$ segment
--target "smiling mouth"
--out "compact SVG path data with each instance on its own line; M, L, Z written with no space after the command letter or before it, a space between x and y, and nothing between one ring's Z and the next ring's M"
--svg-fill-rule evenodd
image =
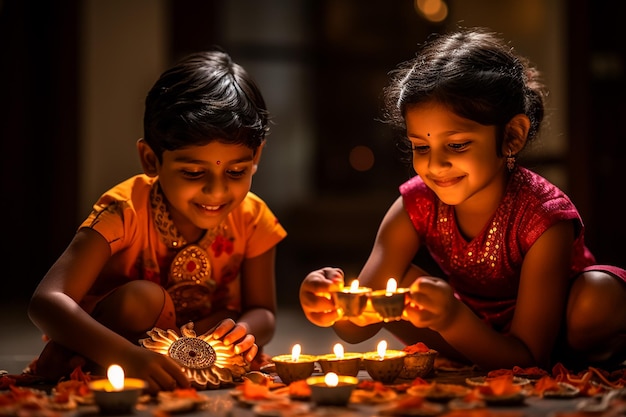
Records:
M219 205L215 206L211 205L208 205L198 204L198 206L207 211L216 211L218 210L223 206Z
M456 177L445 179L432 179L431 177L431 181L435 184L440 187L447 187L452 186L460 182L463 177L461 175L460 177Z

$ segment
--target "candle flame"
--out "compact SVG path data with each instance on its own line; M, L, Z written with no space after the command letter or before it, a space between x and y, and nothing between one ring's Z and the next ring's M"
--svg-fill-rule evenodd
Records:
M377 350L379 357L381 360L384 359L386 353L387 347L387 342L384 340L383 340L379 342L377 346Z
M107 376L110 383L115 391L121 391L124 387L124 379L125 377L123 368L118 365L114 364L108 367Z
M397 282L394 278L390 278L387 283L386 290L386 295L391 295L391 294L396 292L397 288Z
M356 279L352 281L350 288L350 292L357 292L359 287L359 283L358 279Z
M338 384L338 376L335 372L330 372L325 375L324 380L326 385L330 387L336 387Z
M339 343L338 343L334 345L333 350L336 357L336 358L341 359L345 358L344 357L344 350L343 346Z
M297 362L301 353L301 345L299 344L295 344L292 349L292 361Z

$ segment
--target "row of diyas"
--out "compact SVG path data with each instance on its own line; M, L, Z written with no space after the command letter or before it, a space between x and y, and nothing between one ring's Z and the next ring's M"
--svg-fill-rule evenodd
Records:
M383 321L392 321L401 319L406 301L406 297L409 293L409 288L397 288L397 282L394 278L390 278L387 283L385 290L373 290L368 287L361 287L357 279L353 280L350 286L331 293L338 309L345 317L356 317L362 314L366 307L369 301L374 311L376 311Z
M362 362L371 379L385 383L392 383L398 376L403 369L406 352L398 350L387 350L387 341L383 340L378 343L376 352L356 353L345 353L342 345L338 343L333 348L334 354L316 355L301 355L301 346L297 344L293 346L291 355L279 355L272 358L277 373L283 383L287 384L310 377L313 373L316 361L319 364L324 374L333 373L341 376L356 377Z

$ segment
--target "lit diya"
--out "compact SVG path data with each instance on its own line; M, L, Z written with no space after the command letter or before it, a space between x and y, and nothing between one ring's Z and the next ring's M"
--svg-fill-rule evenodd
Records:
M124 371L120 365L110 365L107 371L107 379L100 379L89 382L88 387L93 393L95 402L98 406L102 414L127 414L132 412L142 391L148 387L147 382L143 380L134 378L125 378Z
M383 339L377 346L377 352L368 352L364 354L362 359L366 370L372 379L386 384L393 383L403 369L406 352L398 350L387 350L387 342Z
M338 310L342 316L351 317L355 317L361 315L365 308L367 303L369 294L373 291L371 288L359 286L359 282L356 278L352 282L349 288L343 288L340 290L332 293L333 298Z
M369 295L372 306L385 322L399 320L402 318L402 314L406 303L406 296L409 292L409 288L397 288L397 282L394 278L390 278L387 283L386 289L373 291Z
M358 379L352 376L338 375L332 371L322 376L313 376L306 379L307 383L311 389L311 400L318 405L335 406L345 406L349 401L352 393L358 383Z
M317 357L312 355L301 355L301 344L295 344L292 348L292 355L285 354L272 357L277 373L283 383L287 385L295 381L304 380L312 374Z
M147 332L150 338L140 340L141 344L148 349L168 356L181 366L182 370L195 388L203 389L210 388L218 388L222 386L231 385L236 381L240 381L245 373L249 370L249 364L242 355L235 352L235 345L225 345L223 341L214 337L210 331L198 337L193 329L193 322L189 322L180 328L182 336L178 336L174 330L164 330L155 328Z
M333 354L320 355L317 359L318 363L319 363L323 373L333 372L339 375L356 376L359 372L362 354L358 353L345 353L343 347L339 342L333 346Z

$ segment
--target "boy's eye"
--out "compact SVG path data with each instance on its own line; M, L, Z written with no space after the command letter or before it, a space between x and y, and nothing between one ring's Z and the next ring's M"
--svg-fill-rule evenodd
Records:
M183 176L190 179L197 179L203 176L204 175L204 171L195 171L183 170L181 171Z
M228 170L226 171L228 175L234 178L239 178L245 175L246 171L246 169L242 169L240 170Z

